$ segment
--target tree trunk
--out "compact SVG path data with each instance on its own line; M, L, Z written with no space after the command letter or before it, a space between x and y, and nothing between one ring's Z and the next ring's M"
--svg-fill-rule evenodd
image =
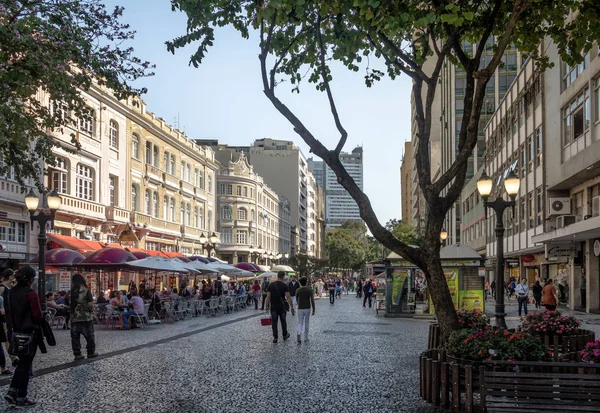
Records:
M428 254L425 259L427 268L424 272L427 282L427 286L434 306L436 318L440 327L443 339L447 339L452 331L459 329L460 327L450 292L448 288L446 278L439 257L432 256Z

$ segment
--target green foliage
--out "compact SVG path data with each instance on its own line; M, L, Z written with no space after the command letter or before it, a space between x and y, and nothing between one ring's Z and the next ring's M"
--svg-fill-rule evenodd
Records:
M328 261L323 259L318 259L314 257L309 256L306 254L297 254L289 258L289 264L294 268L296 272L298 277L306 276L310 281L311 278L318 275L322 273L324 269L328 266Z
M492 360L509 361L545 361L550 360L550 355L547 349L541 340L531 335L523 333L513 333L506 330L501 330L487 328L483 330L465 329L454 331L445 345L446 350L449 355L456 358L474 361Z
M330 268L360 270L365 263L367 246L366 230L363 224L350 223L346 222L341 226L328 232L326 236L325 244L326 254L328 258Z
M33 178L41 190L44 162L54 165L55 160L51 149L58 143L46 132L76 125L76 119L91 115L81 94L81 90L88 90L93 82L107 86L120 98L145 91L131 88L129 82L148 74L149 64L133 56L131 48L121 48L120 43L133 38L134 34L127 25L119 22L123 10L120 6L109 12L100 0L40 0L36 1L18 0L3 0L0 9L0 156L5 162L0 168L0 174L4 174L12 167L21 185L28 178ZM51 102L60 102L68 116L63 116L60 110L51 111L47 101L40 101L40 91L44 92ZM77 150L77 143L73 138L72 145L65 149Z
M422 231L417 228L405 223L402 220L392 219L386 223L385 227L399 240L409 245L420 246L423 244L423 236Z

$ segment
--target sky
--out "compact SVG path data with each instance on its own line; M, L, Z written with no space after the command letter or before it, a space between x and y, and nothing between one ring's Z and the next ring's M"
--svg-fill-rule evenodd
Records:
M287 120L275 109L262 92L259 59L258 39L255 35L245 40L232 28L222 28L217 31L214 45L199 68L189 67L189 57L194 48L179 49L174 55L166 51L165 42L185 33L187 20L185 13L171 11L170 0L106 0L108 8L117 4L125 7L123 20L137 32L135 40L129 42L135 51L135 55L156 65L154 76L141 79L134 85L147 87L148 93L143 96L150 111L183 130L192 139L217 139L222 143L234 145L249 145L256 139L267 137L294 141L306 157L310 157L309 148L295 132ZM381 224L401 216L400 193L400 167L405 141L410 140L410 79L404 76L392 81L388 77L369 89L364 84L364 72L351 72L342 66L333 66L332 88L342 123L348 132L348 140L343 150L349 152L357 146L364 148L364 190L369 197ZM315 90L313 85L306 83L299 94L292 94L290 84L283 83L277 89L278 95L317 138L330 148L336 146L339 136L329 110L326 95Z

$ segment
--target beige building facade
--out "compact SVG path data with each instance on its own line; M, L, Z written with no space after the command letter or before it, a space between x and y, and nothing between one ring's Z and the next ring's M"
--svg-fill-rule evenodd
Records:
M401 164L400 172L401 178L401 217L402 221L409 225L412 225L413 214L411 212L412 188L413 182L412 176L413 172L413 165L412 142L408 141L405 144L404 152Z

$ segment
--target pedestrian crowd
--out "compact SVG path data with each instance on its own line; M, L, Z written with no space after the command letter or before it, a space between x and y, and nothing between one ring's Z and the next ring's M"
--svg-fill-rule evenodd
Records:
M518 283L515 277L511 277L504 285L504 290L505 298L509 301L516 297L518 305L518 315L528 314L528 304L534 303L536 309L543 307L551 311L555 310L560 302L563 302L565 292L558 293L553 280L548 278L544 280L538 277L535 283L528 285L527 279L523 278ZM495 298L498 292L496 282L494 279L490 285L489 281L485 283L485 290L486 300L489 294Z

